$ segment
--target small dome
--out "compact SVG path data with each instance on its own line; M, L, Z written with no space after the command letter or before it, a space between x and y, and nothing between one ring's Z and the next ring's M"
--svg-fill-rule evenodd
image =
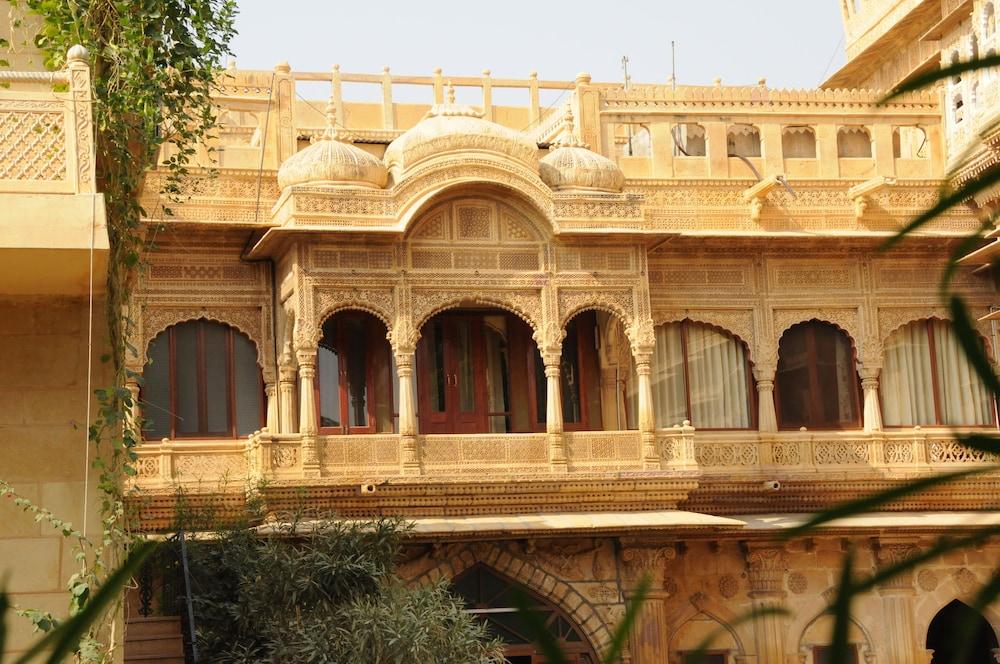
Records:
M387 171L379 158L352 144L350 135L335 126L335 109L332 99L326 108L327 125L323 135L311 145L286 159L279 168L277 177L280 188L301 184L330 184L359 187L382 188L387 184Z
M576 189L609 192L620 192L624 183L624 174L615 162L604 156L590 150L588 145L579 140L576 136L571 112L568 108L564 117L563 130L554 150L540 159L540 178L554 190Z
M455 103L454 88L448 84L448 103L434 105L421 121L398 137L387 147L384 158L386 165L395 173L401 172L424 160L440 154L461 150L492 152L519 161L533 170L538 169L537 144L522 133L484 119L482 111Z

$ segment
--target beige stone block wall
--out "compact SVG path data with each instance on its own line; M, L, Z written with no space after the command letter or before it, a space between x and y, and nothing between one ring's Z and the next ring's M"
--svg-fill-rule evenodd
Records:
M84 520L85 473L90 473L88 528L90 536L100 539L96 477L86 464L87 380L88 356L93 366L92 384L94 388L107 385L108 373L99 359L103 351L105 318L102 302L94 302L94 348L88 349L88 302L84 299L40 298L0 298L0 479L10 482L17 493L81 528ZM78 569L74 557L75 541L66 539L44 523L37 523L13 504L12 498L0 498L0 578L5 577L14 603L20 607L41 609L64 615L68 605L66 581ZM28 621L9 616L8 625L12 632L7 643L8 652L20 651L33 639Z

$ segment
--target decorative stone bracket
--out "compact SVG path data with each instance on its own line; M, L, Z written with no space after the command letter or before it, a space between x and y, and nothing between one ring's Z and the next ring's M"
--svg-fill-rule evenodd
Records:
M782 186L785 180L784 175L773 175L761 180L744 191L742 197L744 202L749 204L750 208L750 217L755 222L759 221L765 200L770 191L779 186Z
M852 187L848 191L848 196L852 199L854 206L855 216L857 220L861 220L868 208L871 202L871 196L881 190L889 187L895 185L897 179L884 176L879 176L861 183Z

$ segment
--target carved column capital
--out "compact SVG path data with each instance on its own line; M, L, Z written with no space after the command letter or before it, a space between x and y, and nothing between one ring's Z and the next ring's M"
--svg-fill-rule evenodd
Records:
M900 540L888 538L877 538L874 546L878 567L883 568L898 564L919 553L920 549L916 541L910 540ZM908 594L914 592L912 569L898 574L887 580L880 586L880 593L904 593Z
M647 574L655 581L661 582L665 574L665 566L667 562L674 560L678 556L675 546L667 545L656 547L639 547L627 546L622 548L621 557L626 577L632 581L637 581Z
M305 372L314 372L317 360L317 355L318 349L315 345L310 347L298 348L296 351L296 359L299 366L299 372L301 376Z
M787 568L787 554L782 545L770 543L762 544L748 542L745 546L745 555L747 566L747 572L751 597L769 597L780 598L785 596L784 585L784 575Z

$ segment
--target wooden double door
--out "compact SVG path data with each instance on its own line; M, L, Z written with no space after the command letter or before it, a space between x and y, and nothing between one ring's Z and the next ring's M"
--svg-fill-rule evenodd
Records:
M445 313L435 317L424 327L417 351L417 369L419 401L420 430L424 433L475 433L487 431L489 414L487 407L486 360L484 341L484 316Z

